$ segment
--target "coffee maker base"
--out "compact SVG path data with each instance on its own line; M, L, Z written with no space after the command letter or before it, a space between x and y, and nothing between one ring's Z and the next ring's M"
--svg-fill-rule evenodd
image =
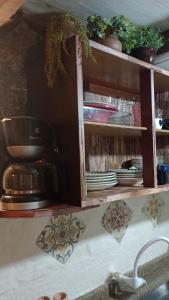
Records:
M5 210L30 210L34 209L43 208L47 207L49 205L49 201L47 200L41 199L40 197L36 196L35 197L29 196L24 197L20 196L11 196L3 195L1 198L0 203L1 201L1 208Z

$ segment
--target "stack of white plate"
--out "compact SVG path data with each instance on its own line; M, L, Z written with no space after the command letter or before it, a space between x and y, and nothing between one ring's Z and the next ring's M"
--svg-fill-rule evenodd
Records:
M132 186L141 186L139 185L143 184L142 170L137 170L121 169L117 169L113 171L117 172L116 173L117 178L118 182L119 185Z
M107 189L112 187L116 185L117 185L118 181L117 183L116 173L113 171L107 171L105 172L98 172L96 173L92 172L87 172L86 175L87 190L90 191L94 191Z

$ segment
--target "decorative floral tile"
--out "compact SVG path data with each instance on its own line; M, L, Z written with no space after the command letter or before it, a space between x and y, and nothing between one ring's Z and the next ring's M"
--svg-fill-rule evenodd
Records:
M165 205L163 200L159 198L154 195L153 195L152 199L146 201L145 205L142 207L142 211L152 222L154 226L158 223L160 216L161 218L162 209L164 206Z
M75 246L78 242L82 233L84 232L85 226L77 217L73 217L72 214L68 214L70 215L61 215L54 217L51 218L49 224L45 226L43 230L38 237L36 241L36 245L40 248L47 253L48 253L63 264L65 264L73 253Z
M125 201L116 201L111 204L108 207L103 217L102 222L103 227L118 241L122 241L121 240L125 233L132 216L132 212L130 208Z

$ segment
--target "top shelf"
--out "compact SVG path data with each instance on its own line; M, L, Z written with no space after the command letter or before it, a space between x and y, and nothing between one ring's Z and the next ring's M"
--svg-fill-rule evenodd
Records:
M85 121L84 123L85 127L85 131L86 133L107 135L112 136L132 136L137 137L142 135L142 131L146 131L148 129L145 127L141 127L122 125L112 124L106 123L102 123Z
M94 83L107 86L111 88L122 90L132 94L137 99L140 94L140 74L141 70L154 70L155 74L155 91L158 92L163 91L168 89L169 85L169 71L160 68L156 66L115 50L93 41L89 41L92 48L93 54L96 60L96 63L89 59L84 58L83 70L85 83Z
M90 45L93 49L101 51L107 54L113 55L115 57L119 58L120 60L124 60L128 62L139 66L140 67L148 69L152 69L158 73L169 77L169 71L161 68L157 66L146 62L129 55L126 54L115 50L101 44L91 40L90 43Z

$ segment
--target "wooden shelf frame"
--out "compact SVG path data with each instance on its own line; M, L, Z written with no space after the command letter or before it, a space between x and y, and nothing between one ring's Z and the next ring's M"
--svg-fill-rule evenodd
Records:
M134 197L139 197L162 192L169 191L169 185L157 187L156 160L156 135L168 135L168 132L161 130L156 130L154 124L154 114L155 106L154 93L160 91L167 89L169 82L169 72L147 63L92 41L90 41L94 56L96 57L97 63L83 57L81 49L81 45L77 36L69 38L67 44L69 55L64 54L63 57L67 75L63 77L58 76L54 87L50 92L47 110L48 116L48 120L55 122L61 151L62 152L67 180L62 195L61 202L67 204L57 204L56 198L56 204L43 209L24 211L7 211L0 209L0 217L9 217L13 218L26 217L40 217L51 216L64 213L68 213L96 206L107 202ZM90 193L86 197L85 164L85 133L94 133L111 136L129 136L140 137L142 141L142 149L144 169L144 187L117 187L103 191ZM141 104L142 127L126 126L121 125L96 123L84 121L83 116L83 87L88 85L92 83L91 89L98 90L100 82L107 93L120 95L121 91L129 100L131 95L136 101L140 98Z

